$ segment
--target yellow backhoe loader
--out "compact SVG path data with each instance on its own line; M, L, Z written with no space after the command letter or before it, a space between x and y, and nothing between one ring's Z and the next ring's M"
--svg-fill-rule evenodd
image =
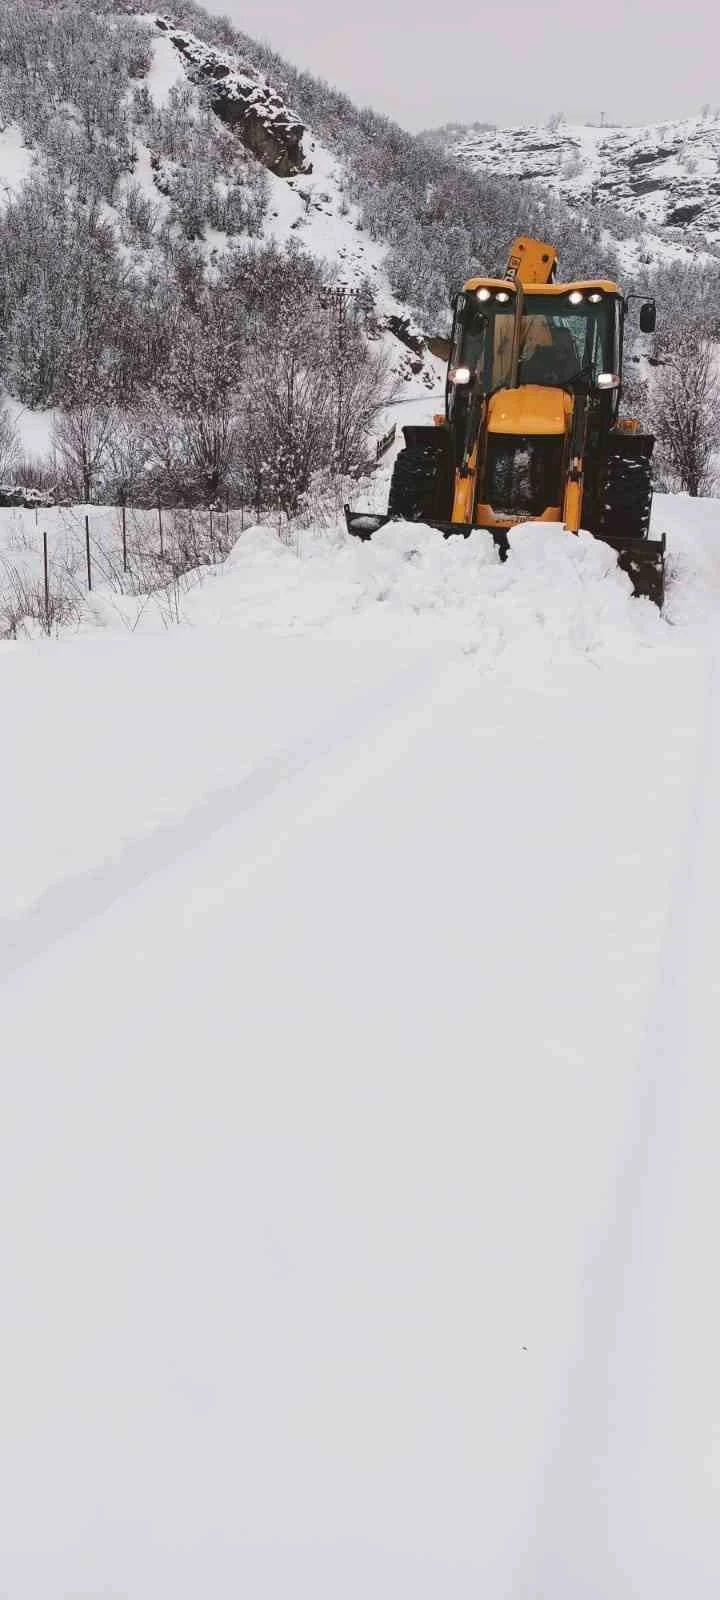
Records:
M665 539L649 539L652 492L650 464L654 440L635 420L619 419L624 329L632 298L608 279L556 283L557 254L553 246L522 236L513 242L504 278L471 278L454 300L454 321L450 340L429 340L431 351L448 361L445 412L430 425L404 427L405 446L395 461L386 516L346 510L348 532L365 540L393 517L430 524L450 536L484 528L491 533L503 560L509 552L508 529L527 520L560 523L573 535L583 527L610 545L632 580L635 592L663 605ZM645 334L655 329L655 302L643 301L638 323Z

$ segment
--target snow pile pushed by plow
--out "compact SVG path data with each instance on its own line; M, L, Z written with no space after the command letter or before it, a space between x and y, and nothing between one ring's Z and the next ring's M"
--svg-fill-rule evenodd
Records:
M626 649L659 638L660 620L654 606L633 600L630 580L618 569L614 554L587 534L575 539L549 524L530 524L512 531L510 557L502 564L489 534L479 531L466 538L450 538L422 524L394 522L381 529L370 542L332 541L302 533L296 546L284 546L269 529L249 529L238 541L228 561L188 596L183 611L190 622L233 619L282 631L326 631L332 635L413 641L453 640L481 654L489 663L518 645L535 657Z

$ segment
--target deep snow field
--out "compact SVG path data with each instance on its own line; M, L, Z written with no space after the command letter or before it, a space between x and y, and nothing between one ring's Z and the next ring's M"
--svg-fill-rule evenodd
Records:
M363 547L339 530L245 529L225 561L154 597L121 594L107 567L62 636L0 643L4 768L0 804L3 1092L0 1125L3 1404L0 1592L11 1600L448 1600L716 1600L720 1589L720 1295L717 1278L720 1011L716 926L720 896L720 502L657 498L654 517L670 545L666 613L634 599L605 546L546 527L522 529L504 566L486 536L447 542L424 528L397 524ZM48 528L54 584L70 569L82 590L82 513L0 513L1 557L38 578L42 521ZM118 513L91 510L92 541L118 563Z

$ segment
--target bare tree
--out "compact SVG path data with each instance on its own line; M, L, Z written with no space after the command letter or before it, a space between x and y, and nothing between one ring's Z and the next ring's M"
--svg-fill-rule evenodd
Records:
M248 366L246 412L242 443L243 461L258 504L263 493L289 516L297 512L310 483L313 473L327 463L329 441L332 436L327 371L314 359L308 333L308 351L301 351L298 340L280 338L254 350Z
M19 453L19 437L8 407L4 406L0 410L0 481L6 481L11 475L16 465Z
M331 350L331 369L329 375L333 437L332 465L335 471L343 475L353 471L367 458L367 443L371 425L377 415L394 397L399 386L398 380L393 377L389 355L383 350L375 352L357 330L353 339L338 344L337 350Z
M681 489L693 497L711 492L714 483L713 456L720 445L720 379L717 368L717 349L699 326L675 326L656 341L657 376L653 422L659 443L669 469Z
M113 371L111 354L104 349L97 329L86 328L77 334L68 347L64 384L63 409L59 414L53 430L53 443L67 473L81 493L85 504L91 501L96 480L104 470L111 441L118 425L118 407L116 403L117 374Z
M88 397L78 402L65 412L60 413L54 425L53 439L56 450L68 473L81 491L84 503L91 502L95 481L105 465L116 422L115 410L105 403Z
M142 484L147 472L149 449L140 420L131 412L119 417L107 445L104 462L112 496L120 505L131 504L133 495Z
M213 504L227 479L236 446L238 397L238 342L220 309L207 305L202 315L183 310L178 317L164 371L145 391L142 398L143 424L148 441L160 465L169 494L175 499L190 492L206 504Z

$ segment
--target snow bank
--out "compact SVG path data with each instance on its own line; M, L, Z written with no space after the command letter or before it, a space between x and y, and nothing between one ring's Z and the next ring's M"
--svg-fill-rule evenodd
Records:
M509 559L501 563L491 537L482 531L447 539L426 525L389 523L365 543L348 537L342 525L327 529L261 525L240 530L240 513L231 514L230 537L237 536L226 561L197 569L172 582L160 563L157 513L131 512L127 522L131 576L124 583L121 559L121 519L117 508L88 507L93 568L93 596L86 595L84 509L56 508L37 517L17 511L0 512L0 564L4 570L20 568L29 580L42 583L42 527L48 530L51 587L73 577L73 615L84 631L152 630L178 622L195 626L226 624L282 635L306 634L359 642L364 639L421 646L444 642L475 655L485 667L532 681L564 661L636 658L677 646L691 631L714 625L720 612L720 502L656 497L655 528L668 534L667 597L663 616L649 602L634 599L629 578L618 569L613 551L586 533L574 539L554 524L525 524L511 531ZM165 516L165 540L172 538L172 513ZM216 525L226 541L225 518Z
M20 449L23 456L38 460L46 460L52 457L54 448L54 428L58 412L52 408L42 411L35 411L8 397L6 403L20 442Z
M508 561L501 563L490 535L479 531L467 538L447 538L422 524L390 523L366 543L337 536L336 542L300 532L295 545L285 546L270 529L250 529L239 539L226 566L215 570L185 602L185 616L192 622L232 620L281 632L321 631L332 636L425 642L452 639L491 665L512 660L514 671L538 672L544 662L586 655L632 651L663 639L663 625L654 606L634 600L629 579L618 570L613 553L586 534L575 540L551 524L532 524L514 532Z

